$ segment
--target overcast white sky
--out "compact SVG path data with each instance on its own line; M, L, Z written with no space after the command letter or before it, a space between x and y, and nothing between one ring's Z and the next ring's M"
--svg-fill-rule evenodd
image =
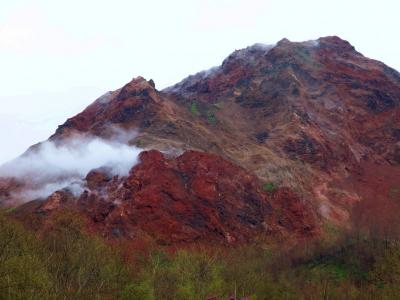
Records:
M172 84L192 73L220 64L225 57L234 50L259 42L268 44L276 42L284 37L297 41L315 39L321 36L336 35L348 40L364 55L380 60L400 71L400 43L399 39L400 19L400 0L337 0L333 1L315 0L167 0L112 0L0 0L0 141L0 163L17 156L30 145L46 138L67 118L77 113L106 91L116 89L138 75L154 79L159 89Z

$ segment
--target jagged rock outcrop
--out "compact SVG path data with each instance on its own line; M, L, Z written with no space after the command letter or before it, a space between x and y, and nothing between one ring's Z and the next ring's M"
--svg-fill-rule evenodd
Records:
M89 217L94 227L107 237L122 237L135 240L147 236L163 244L174 244L200 241L232 243L252 241L263 238L280 236L302 238L310 238L316 235L319 229L315 216L310 207L289 189L283 188L268 192L264 191L260 181L244 169L224 160L213 154L194 151L188 151L176 158L167 158L159 151L153 150L140 153L141 163L133 168L127 178L110 177L99 170L91 172L86 179L86 188L79 198L73 197L67 190L55 192L34 211L47 215L69 206L77 208Z

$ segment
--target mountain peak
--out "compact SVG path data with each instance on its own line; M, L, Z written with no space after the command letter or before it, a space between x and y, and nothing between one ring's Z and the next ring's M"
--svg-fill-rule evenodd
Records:
M327 37L322 37L317 40L321 46L326 47L331 47L337 50L338 51L355 51L355 47L353 46L347 41L337 36L325 36Z
M280 41L278 41L277 45L286 45L291 43L289 39L285 38L281 39Z
M136 86L134 87L140 88L144 88L142 89L149 88L153 88L155 87L154 82L152 79L148 80L141 76L136 76L138 77L134 77L127 85Z
M144 78L140 76L134 78L121 89L120 95L122 96L127 95L131 95L143 93L145 91L149 92L151 91L155 91L155 84L153 80L151 78L149 81Z
M85 193L78 197L83 205L107 189L109 207L99 214L106 216L110 213L110 219L99 221L102 225L121 224L120 231L134 232L144 230L152 235L171 236L176 233L176 240L191 240L210 231L218 233L216 239L231 240L232 236L247 238L257 230L262 234L276 227L275 232L287 232L292 235L302 227L302 233L310 232L307 228L319 228L311 216L315 213L322 224L327 220L339 224L350 225L353 204L359 202L391 204L388 194L395 196L400 179L400 120L400 84L398 73L383 64L360 55L350 43L336 36L330 36L303 42L295 42L284 39L273 45L257 44L235 51L224 60L221 66L192 75L170 88L157 91L152 80L137 76L120 89L105 95L59 128L54 136L61 145L68 138L73 138L76 132L109 139L114 128L137 133L129 142L149 151L139 156L140 164L131 170L128 178L110 178L98 171L86 177ZM81 206L82 210L97 220L93 211L105 201L97 197L96 206ZM0 196L7 197L9 188L15 191L15 184L8 180L0 188ZM307 210L302 206L309 203L313 210L309 216L299 213ZM162 222L155 221L161 216L165 217ZM174 224L174 229L164 226Z

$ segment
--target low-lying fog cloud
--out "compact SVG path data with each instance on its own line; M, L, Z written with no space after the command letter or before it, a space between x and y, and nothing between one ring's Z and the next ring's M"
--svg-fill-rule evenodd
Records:
M128 145L127 142L135 137L136 133L132 132L125 132L121 130L116 130L111 139L104 139L97 137L89 136L75 136L63 142L58 145L51 141L47 141L41 144L35 149L1 166L0 167L0 177L13 177L27 182L32 188L23 192L22 200L30 200L45 197L57 190L68 187L74 194L79 194L82 190L83 180L88 172L96 168L105 167L114 175L124 176L128 174L130 169L137 163L139 154L142 150L134 146Z

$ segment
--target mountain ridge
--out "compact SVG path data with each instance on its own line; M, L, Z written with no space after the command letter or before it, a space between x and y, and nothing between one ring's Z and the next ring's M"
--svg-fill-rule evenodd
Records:
M390 203L400 195L392 192L400 181L400 76L398 72L380 62L366 58L349 43L333 35L313 41L294 42L284 39L272 46L257 44L234 52L223 61L221 66L189 76L171 87L158 91L153 81L138 77L119 89L99 98L78 115L69 119L48 139L59 145L79 134L110 138L116 128L127 131L135 130L139 133L126 143L148 150L153 149L172 154L178 161L183 156L203 157L199 153L210 153L214 165L221 166L223 160L244 169L242 177L253 176L258 183L258 194L270 193L259 188L265 185L272 186L279 200L285 201L283 195L286 189L304 210L304 217L297 211L297 222L306 222L316 233L326 221L342 226L351 226L364 212L373 215L377 208L384 217L387 212L379 207L394 207ZM102 206L103 200L91 188L86 178L84 190L94 196L93 205L89 207L75 199L85 214L96 205ZM230 219L229 224L241 223L241 199L237 199L237 216ZM133 196L127 200L133 208L139 196ZM281 209L287 218L293 213L287 207ZM248 238L247 229L236 229ZM54 202L54 195L44 202ZM281 234L289 228L276 230ZM221 240L233 241L225 236ZM169 218L164 225L172 222ZM147 199L151 203L151 193ZM224 219L220 211L218 217Z

